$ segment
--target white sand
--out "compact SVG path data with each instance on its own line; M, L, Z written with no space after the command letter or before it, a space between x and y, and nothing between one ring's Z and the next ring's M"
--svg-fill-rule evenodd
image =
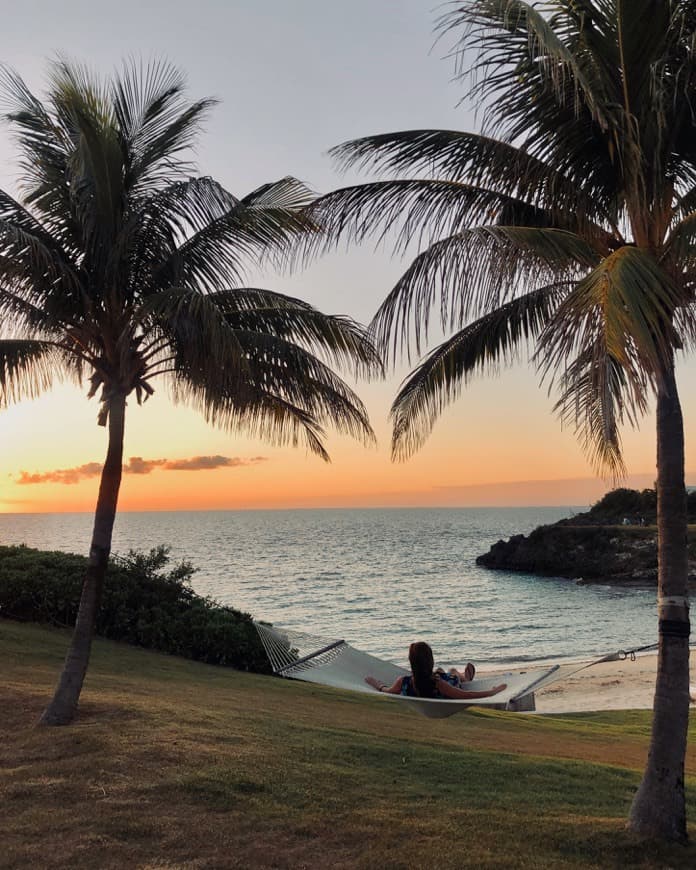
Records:
M628 660L598 664L540 690L536 695L536 708L538 713L556 713L623 709L652 709L657 667L657 653L638 655L634 661Z

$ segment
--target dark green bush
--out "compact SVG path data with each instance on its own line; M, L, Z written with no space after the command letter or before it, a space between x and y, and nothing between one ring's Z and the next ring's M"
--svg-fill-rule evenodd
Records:
M657 513L657 495L655 489L646 489L639 491L627 488L617 488L607 493L585 514L579 516L589 523L610 524L620 524L626 517L633 525L643 521L647 525L655 525ZM696 491L687 492L687 516L690 523L696 522ZM577 521L578 517L574 517L573 522Z
M100 636L205 662L265 673L270 672L266 657L250 616L194 592L189 583L196 569L187 561L169 568L169 549L159 546L148 553L130 551L126 557L112 557L105 581L96 630ZM23 546L13 547L1 546L0 551L0 617L69 627L74 623L87 561L84 557L60 552L37 551Z
M621 522L622 518L629 518L633 523L643 518L650 524L655 522L657 503L655 489L646 489L641 491L625 488L619 488L607 493L590 511L590 515L609 521Z

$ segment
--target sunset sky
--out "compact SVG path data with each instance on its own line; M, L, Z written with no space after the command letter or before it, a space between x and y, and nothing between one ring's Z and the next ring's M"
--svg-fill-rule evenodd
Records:
M107 73L125 57L166 57L187 72L191 97L214 96L220 100L201 138L196 157L201 173L212 175L239 196L266 182L292 173L320 192L342 184L325 153L334 144L366 134L418 127L476 129L477 121L459 102L462 87L451 82L452 64L444 58L446 45L433 46L434 5L428 0L352 0L347 4L324 0L228 0L122 2L25 0L3 19L4 61L18 70L33 89L40 92L47 59L59 53ZM390 375L386 382L356 385L368 407L380 444L374 450L331 435L327 442L333 461L329 466L299 450L273 448L262 442L212 429L192 411L171 406L163 389L143 407L129 403L121 509L136 510L336 506L530 504L587 505L610 485L595 478L571 431L562 431L551 413L553 402L530 367L524 364L496 378L475 381L440 421L425 448L406 464L392 464L389 455L388 407L406 368ZM97 405L76 388L63 385L39 399L0 411L0 512L89 511L94 507L99 469L106 449L105 430L96 425ZM298 295L325 310L368 321L405 264L369 247L328 256L304 272L290 276L265 274L265 286ZM625 454L632 485L650 486L654 478L654 419L649 415L639 432L625 432ZM687 436L687 469L696 468L691 459L696 429L696 401L690 388L696 369L693 359L679 368ZM0 130L0 185L16 194L17 169L9 132Z

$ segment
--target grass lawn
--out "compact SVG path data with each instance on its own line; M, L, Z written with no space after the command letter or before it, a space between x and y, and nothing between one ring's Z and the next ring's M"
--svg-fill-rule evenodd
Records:
M34 726L55 682L69 636L66 632L0 621L0 808L0 866L4 868L325 868L498 868L695 867L696 847L662 849L636 840L624 830L624 821L645 758L651 717L646 711L544 717L473 710L446 720L428 720L394 702L199 664L97 640L77 723L67 728L38 728ZM688 759L689 814L696 824L696 751Z

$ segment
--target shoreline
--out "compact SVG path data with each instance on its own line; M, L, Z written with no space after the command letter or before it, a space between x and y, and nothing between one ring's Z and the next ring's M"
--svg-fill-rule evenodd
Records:
M652 709L657 671L657 652L638 654L633 661L629 658L622 661L605 662L595 665L541 689L535 696L537 713L548 714L583 712L595 712L609 710Z
M652 709L657 671L657 652L637 655L634 661L629 658L622 661L600 663L540 690L536 695L536 707L538 713L559 713L638 709Z
M583 712L596 712L609 710L652 709L657 671L657 652L638 653L633 661L630 657L621 661L603 662L584 669L535 692L536 714L557 714ZM480 671L481 676L500 673L500 669Z

